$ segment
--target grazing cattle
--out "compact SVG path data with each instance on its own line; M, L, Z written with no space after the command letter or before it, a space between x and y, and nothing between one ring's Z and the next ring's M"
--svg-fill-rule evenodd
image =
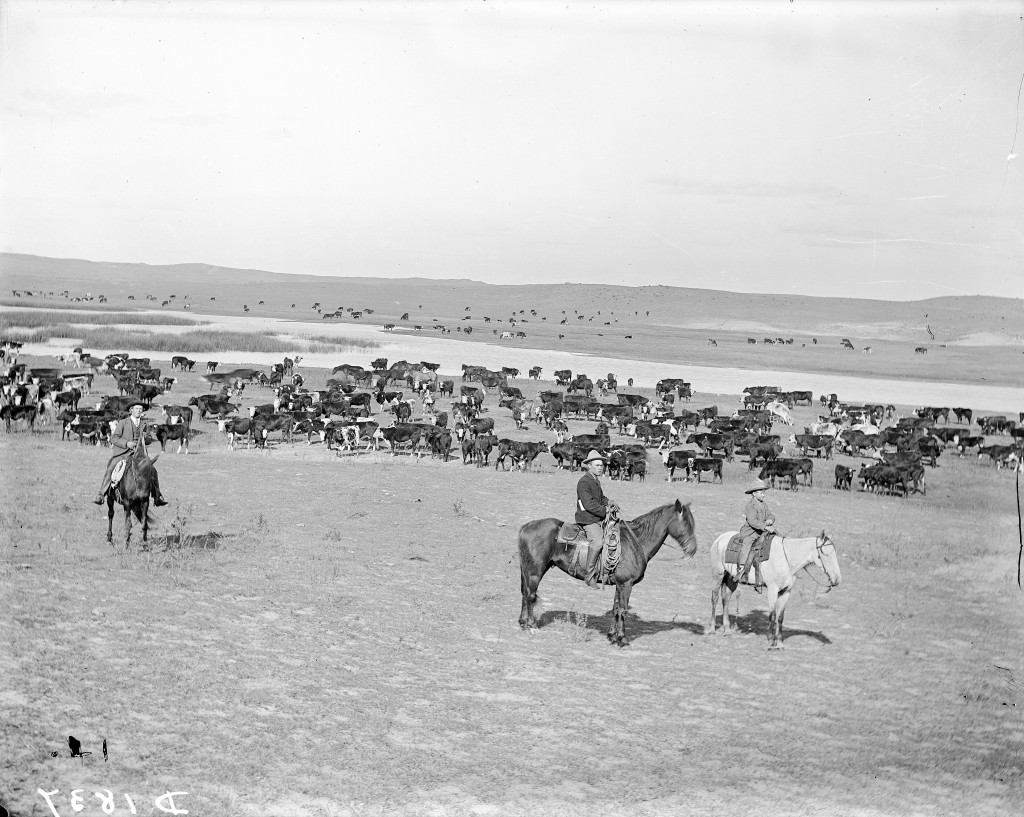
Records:
M723 459L719 457L698 457L691 460L687 467L687 479L689 479L691 473L696 471L697 477L697 482L700 483L703 472L710 472L712 481L714 483L716 476L720 484L723 480Z
M520 370L516 368L508 367L501 367L501 373L505 375L509 379L514 379L520 374Z
M486 467L489 463L489 457L497 439L492 434L486 433L481 433L474 438L473 453L473 457L476 463L477 467Z
M847 466L837 464L835 467L835 489L850 491L852 485L853 471Z
M166 442L177 440L179 444L177 453L188 453L189 437L189 427L183 424L159 424L155 426L156 437L161 447L161 451L165 451Z
M67 391L61 392L54 395L53 401L56 408L68 408L77 411L81 397L81 391L75 387Z
M703 452L706 458L712 453L719 450L723 451L726 459L731 462L733 458L733 444L731 436L726 434L706 433L690 434L685 441L686 444L695 444L699 446Z
M221 400L214 396L203 395L191 398L188 405L197 407L200 419L206 419L206 414L213 414L221 416L228 414L237 410L237 406L229 402Z
M759 460L764 464L772 460L777 460L782 453L783 448L780 444L772 442L766 443L754 443L747 446L747 450L749 458L748 470L753 470L757 465Z
M964 434L966 435L959 435L954 441L961 458L964 456L968 448L980 448L985 442L985 437L980 435L973 436Z
M192 371L196 361L188 359L187 357L178 355L171 358L171 370L178 369L182 371Z
M497 441L497 451L495 465L495 471L501 463L502 470L506 470L505 465L506 456L512 460L513 471L517 466L523 471L527 470L542 452L549 452L549 445L545 442L521 442L503 438Z
M85 394L90 393L94 380L94 373L88 373L86 374L81 374L63 375L63 382L64 388L78 388Z
M411 424L397 424L390 427L380 429L381 435L388 443L391 448L393 455L397 455L399 448L407 445L412 452L418 444L422 433L421 427Z
M796 444L801 450L804 456L807 456L808 452L814 450L816 458L824 455L825 459L831 459L834 437L824 434L798 434L790 437L790 442Z
M751 345L755 345L757 344L757 340L755 338L751 338L747 337L747 343Z
M666 481L673 482L676 469L683 469L689 476L689 468L691 461L701 456L701 452L694 450L670 450L662 452L662 460L669 473Z
M270 432L275 431L282 431L282 438L292 443L292 437L296 419L290 414L275 414L273 415L257 415L252 417L251 430L252 439L258 448L265 448Z
M890 493L894 494L898 491L905 498L909 493L909 488L907 483L908 475L906 471L891 465L876 464L871 466L862 465L857 477L861 484L861 490L869 490L874 493Z
M965 421L969 425L971 424L973 417L973 412L970 408L954 407L952 411L956 418L958 424Z
M924 354L928 351L927 347L916 347L914 351L915 351L915 354Z
M801 461L790 459L779 459L766 462L759 474L759 478L763 480L770 480L771 485L775 488L775 482L777 478L781 480L790 479L790 489L795 491L797 487L797 478L803 471Z
M989 456L992 464L998 469L1009 466L1011 462L1019 460L1020 456L1017 447L1013 445L987 445L979 448L979 460L984 456Z
M227 435L229 449L233 450L239 438L245 438L247 450L250 446L252 425L253 421L247 417L237 417L218 420L218 427L221 432Z
M530 368L529 373L529 378L536 380L539 380L540 376L542 372L542 367L536 366Z
M37 417L38 409L36 405L7 405L0 408L0 416L4 421L6 433L10 433L12 424L22 421L26 422L31 433L36 432L34 427Z

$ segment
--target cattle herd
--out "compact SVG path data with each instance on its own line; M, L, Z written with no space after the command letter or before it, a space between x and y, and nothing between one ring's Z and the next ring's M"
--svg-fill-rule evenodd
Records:
M660 380L651 396L621 390L615 373L595 379L567 370L554 371L550 389L541 387L542 368L530 368L528 383L539 382L529 398L514 383L521 371L509 366L497 371L464 363L460 377L441 377L438 363L374 360L368 368L347 362L334 367L321 389L309 389L290 357L268 369L243 368L217 372L218 362L208 361L200 377L211 389L205 394L177 395L178 378L166 375L149 360L124 353L95 357L79 349L60 357L61 367L30 367L17 362L18 344L6 343L7 366L2 376L2 415L7 432L55 425L63 439L103 446L131 402L140 400L161 417L153 432L162 450L171 442L184 454L200 423L224 435L226 448L266 449L281 444L319 444L339 458L376 450L483 467L524 472L539 468L548 454L558 469L576 470L592 448L608 455L610 479L646 479L653 449L660 458L667 478L723 483L726 465L739 457L762 479L791 490L813 485L815 467L841 454L861 462L834 465L834 487L906 496L926 491L925 472L951 449L957 457L971 456L998 469L1020 468L1024 451L1024 417L978 416L966 407L925 407L899 418L893 405L847 403L832 394L815 398L810 391L785 391L773 386L747 386L738 406L687 408L694 396L692 384L680 378ZM793 408L819 404L818 418L799 433L794 427ZM170 371L192 373L197 362L179 354L170 359ZM495 418L518 437L534 431L545 439L513 439L495 434ZM594 423L593 429L580 434L579 423Z

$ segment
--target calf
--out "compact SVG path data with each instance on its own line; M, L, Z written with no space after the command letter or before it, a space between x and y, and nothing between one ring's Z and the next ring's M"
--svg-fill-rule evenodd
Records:
M166 442L169 440L177 440L179 444L177 453L183 453L188 454L189 434L189 427L183 424L161 424L155 426L156 437L159 442L161 447L161 451L165 451Z
M252 423L252 419L247 417L240 417L236 418L228 418L218 420L218 424L219 430L227 435L229 449L234 450L237 440L242 437L245 437L247 441L246 446L248 450L250 446Z
M712 482L714 482L716 477L720 483L723 481L723 459L719 457L698 457L691 460L687 468L687 479L689 479L691 473L695 471L697 475L697 482L700 483L702 473L706 471L711 473Z
M835 467L835 489L850 491L852 484L853 472L849 467L837 464Z
M475 437L473 455L478 467L486 467L489 463L489 457L496 441L494 436L488 433L481 433Z

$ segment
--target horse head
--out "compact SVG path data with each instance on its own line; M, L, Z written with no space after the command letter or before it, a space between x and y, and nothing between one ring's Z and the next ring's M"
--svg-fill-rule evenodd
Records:
M836 546L823 530L815 541L816 551L814 557L814 563L822 569L829 581L829 590L839 585L841 580L841 575Z
M669 533L679 544L687 556L693 556L697 549L697 540L695 534L695 522L690 507L690 501L684 502L677 498L673 507L672 518L669 525Z

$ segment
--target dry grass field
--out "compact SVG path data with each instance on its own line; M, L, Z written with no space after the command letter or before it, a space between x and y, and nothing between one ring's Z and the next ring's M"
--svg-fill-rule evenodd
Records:
M666 544L632 594L628 649L607 643L612 595L551 572L540 586L542 627L520 631L516 529L530 518L571 515L576 478L542 453L539 472L523 474L378 452L338 457L317 444L273 442L267 452L228 450L214 423L197 421L190 455L163 454L157 463L170 506L156 511L149 547L125 550L122 517L114 519L115 548L105 543L105 510L91 504L108 451L61 440L54 427L0 434L0 578L5 682L0 693L1 801L15 815L51 814L38 789L49 791L60 815L73 813L71 791L82 788L86 815L103 813L93 791L112 790L117 814L128 814L127 793L140 814L159 814L153 800L171 790L192 815L596 815L733 814L808 815L1007 815L1024 808L1024 663L1020 647L1024 596L1016 585L1018 524L1014 474L946 453L927 474L927 494L904 499L833 490L830 462L816 463L814 486L768 492L781 529L792 536L827 531L838 544L843 582L827 595L814 571L800 578L786 617L785 650L768 653L763 599L746 589L737 599L739 634L705 637L710 611L709 545L718 534L739 525L749 473L742 457L726 465L723 484L669 482L653 452L646 482L607 483L607 490L631 517L680 497L692 502L700 548L692 560ZM518 433L492 395L485 403L501 437L552 440L539 426ZM208 390L196 375L184 375L168 397L178 402ZM703 395L691 405L737 405L735 395ZM70 759L66 736L75 735L92 757ZM249 386L242 405L269 401L271 392ZM302 369L309 388L321 388L329 372ZM529 396L552 384L517 382ZM571 421L573 432L590 432L594 423ZM798 408L798 425L818 412Z

